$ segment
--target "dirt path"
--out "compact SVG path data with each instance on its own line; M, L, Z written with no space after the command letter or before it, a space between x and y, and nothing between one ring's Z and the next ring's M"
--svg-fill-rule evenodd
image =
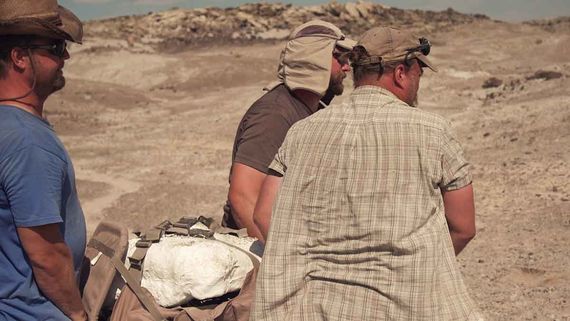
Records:
M82 170L79 179L79 184L84 188L89 188L90 185L93 189L99 189L99 193L92 191L94 195L82 203L82 208L87 215L86 220L88 230L88 234L92 234L96 226L104 217L104 212L110 208L122 197L127 194L135 193L140 189L141 184L134 181L116 176L112 176L88 170Z

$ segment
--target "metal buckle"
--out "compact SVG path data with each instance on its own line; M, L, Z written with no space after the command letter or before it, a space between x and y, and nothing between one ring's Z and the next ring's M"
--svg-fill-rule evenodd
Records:
M134 268L138 270L141 270L142 268L142 260L140 260L129 257L130 268Z

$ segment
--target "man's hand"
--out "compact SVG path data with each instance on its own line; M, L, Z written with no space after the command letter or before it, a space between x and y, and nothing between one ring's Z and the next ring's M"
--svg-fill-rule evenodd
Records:
M254 211L253 218L254 222L260 231L263 237L261 240L265 243L267 239L272 214L272 210L275 199L283 178L284 177L276 176L270 174L266 176L261 188L260 194Z
M262 235L253 221L253 212L259 196L260 189L266 174L255 169L240 163L234 163L232 166L228 198L231 205L231 213L239 228L246 228L249 236L255 237L262 240Z
M445 210L445 214L456 255L460 253L467 244L476 234L475 221L475 214L473 188L471 184L457 190L449 191L442 191Z
M25 228L16 228L25 252L30 260L35 280L42 293L50 300L66 315L73 321L80 320L87 320L87 316L82 303L79 290L75 279L72 259L70 250L65 243L60 232L58 224L50 224L41 226Z

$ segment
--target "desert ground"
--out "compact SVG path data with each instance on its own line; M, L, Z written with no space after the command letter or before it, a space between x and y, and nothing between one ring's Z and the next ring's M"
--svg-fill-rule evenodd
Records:
M451 120L473 166L478 235L458 257L464 277L473 297L488 320L570 320L570 28L484 20L432 31L429 36L434 45L430 56L440 69L438 73L425 72L420 89L420 108L439 114ZM168 219L201 215L220 218L226 197L233 139L237 125L249 105L261 95L263 86L274 80L282 41L235 43L194 46L168 53L141 46L133 48L128 39L109 39L99 36L88 36L83 46L73 46L64 70L67 80L67 88L51 97L46 106L47 116L68 148L75 166L78 187L90 234L101 220L117 220L132 229L144 228ZM336 108L352 91L352 81L347 77L345 94L335 100L330 108Z

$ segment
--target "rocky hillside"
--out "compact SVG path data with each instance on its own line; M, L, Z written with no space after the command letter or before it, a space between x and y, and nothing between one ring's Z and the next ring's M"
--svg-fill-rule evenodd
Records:
M334 23L348 34L358 35L373 26L380 25L403 26L427 33L447 29L451 26L472 22L476 20L488 20L486 16L477 14L473 15L459 13L451 8L441 12L414 10L405 10L367 2L360 1L344 4L333 2L327 4L312 6L295 6L288 4L271 4L265 3L245 4L238 7L229 8L172 9L167 11L136 16L126 16L97 21L91 21L86 24L86 36L117 39L125 39L132 45L152 45L155 49L176 50L177 48L206 43L237 42L286 38L292 28L311 19L317 18Z
M525 22L523 23L525 24L534 26L538 26L550 32L557 32L570 30L570 16L560 17L551 19L533 20Z

